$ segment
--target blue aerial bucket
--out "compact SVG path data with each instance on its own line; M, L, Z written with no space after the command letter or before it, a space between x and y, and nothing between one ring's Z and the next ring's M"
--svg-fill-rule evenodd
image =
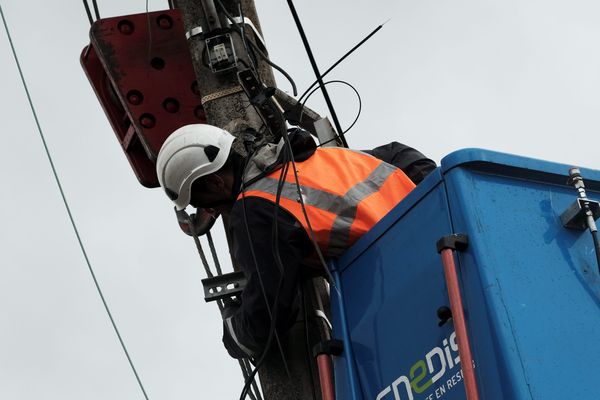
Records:
M466 399L464 382L453 319L447 320L450 306L446 282L436 244L441 237L461 233L469 238L466 248L455 253L460 291L473 358L475 377L480 399L600 399L595 383L600 371L600 277L590 230L566 228L560 218L577 199L577 191L568 182L570 166L478 149L467 149L450 154L442 160L442 165L331 267L341 295L332 289L332 309L335 337L344 340L344 353L334 359L337 399L403 400L408 399ZM589 199L600 201L600 171L581 169Z

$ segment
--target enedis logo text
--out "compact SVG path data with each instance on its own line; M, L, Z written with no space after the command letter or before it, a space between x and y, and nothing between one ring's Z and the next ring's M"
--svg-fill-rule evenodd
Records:
M458 346L456 340L456 334L454 331L449 338L443 340L443 347L435 347L428 352L423 359L419 360L409 368L408 375L402 375L379 393L375 400L392 400L391 394L393 393L393 400L414 400L414 394L421 394L427 390L435 383L441 379L447 371L460 363L460 358L458 355ZM462 379L462 374L459 373L458 380ZM436 398L441 397L436 390ZM434 398L431 394L425 398Z

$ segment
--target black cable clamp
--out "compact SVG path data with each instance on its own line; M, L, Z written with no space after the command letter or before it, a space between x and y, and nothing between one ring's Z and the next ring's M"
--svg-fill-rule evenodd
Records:
M302 103L298 102L284 112L284 117L291 125L295 125L296 126L300 125L301 119L302 119L303 109L304 108Z
M313 348L313 356L316 357L322 354L337 356L341 355L344 349L344 345L343 341L336 339L332 339L317 343Z
M272 97L275 95L276 89L275 87L266 87L261 90L256 92L253 97L249 99L251 103L252 104L257 106L260 107L264 106L267 101Z
M450 249L458 251L464 251L468 246L468 236L464 234L452 234L443 237L439 239L436 245L438 254L439 253L446 249Z
M276 88L272 87L265 87L258 79L252 70L248 69L244 69L237 73L239 82L250 102L255 108L266 126L274 133L281 132L287 128L282 113L278 108L274 96L276 92Z
M242 271L237 271L216 276L209 278L205 278L201 280L203 286L205 297L205 301L208 302L232 298L233 296L240 297L247 283L247 279Z

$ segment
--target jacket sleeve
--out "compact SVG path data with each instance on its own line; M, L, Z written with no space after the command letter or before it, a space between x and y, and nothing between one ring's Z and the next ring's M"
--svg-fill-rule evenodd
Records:
M295 219L285 210L279 208L278 215L277 237L273 232L274 211L275 205L267 200L249 197L245 201L245 214L242 201L238 201L232 210L230 221L230 229L233 241L234 256L246 275L247 281L239 307L230 307L224 314L224 327L223 342L230 355L235 358L246 357L254 357L260 355L267 341L272 320L271 315L275 318L277 332L283 334L294 324L299 307L298 286L299 277L303 266L303 260L312 250L312 245L304 230ZM283 269L282 273L275 259L276 249L280 256Z
M413 148L398 142L391 143L377 147L371 150L363 150L364 152L395 166L403 171L415 184L419 184L426 176L436 168L435 162L428 158L420 152Z

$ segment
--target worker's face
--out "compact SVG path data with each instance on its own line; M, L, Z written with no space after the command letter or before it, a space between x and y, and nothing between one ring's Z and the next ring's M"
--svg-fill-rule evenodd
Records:
M231 172L217 171L217 172L201 178L195 181L191 189L191 193L190 204L197 208L203 208L210 212L211 208L216 213L228 212L231 208L235 200L232 196L233 180L233 175Z

